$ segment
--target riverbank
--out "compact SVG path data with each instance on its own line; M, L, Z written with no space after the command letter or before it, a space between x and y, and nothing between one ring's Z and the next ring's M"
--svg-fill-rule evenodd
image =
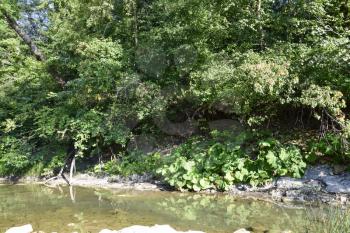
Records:
M255 187L245 184L241 184L233 185L225 194L245 198L258 200L271 201L279 203L318 204L316 203L331 204L338 204L347 205L350 201L350 173L338 168L327 165L321 165L317 166L312 166L308 168L303 178L299 179L286 177L281 177L263 186ZM118 176L109 176L99 177L87 174L76 174L70 182L74 186L109 189L129 189L141 191L175 191L171 187L149 175L133 175L126 178ZM67 185L66 181L61 178L47 181L32 177L12 178L1 178L0 183L7 183L44 184L50 186ZM219 193L215 190L205 190L200 193Z

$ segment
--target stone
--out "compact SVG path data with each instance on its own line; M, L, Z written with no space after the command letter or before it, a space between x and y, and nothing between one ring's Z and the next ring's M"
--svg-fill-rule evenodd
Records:
M304 182L304 185L303 189L306 189L314 191L321 191L323 187L323 183L321 181L317 180L308 180Z
M249 233L251 232L243 228L238 230L237 230L232 233Z
M120 230L118 231L114 231L106 229L104 229L98 233L203 233L205 232L197 231L189 231L185 232L177 231L168 225L156 225L152 227L142 226L135 225L135 226L128 227Z
M334 174L339 175L345 172L348 168L348 166L344 165L335 164L334 166L333 164L333 170Z
M137 135L128 143L127 148L127 149L129 152L137 150L145 154L147 154L153 152L156 148L156 139L151 135L143 134L141 135Z
M325 190L330 193L345 193L350 194L350 175L345 175L343 176L331 176L325 177L321 180L325 183L326 187Z
M330 176L333 175L333 170L330 166L326 165L323 165L319 166L313 166L308 168L305 173L304 178L305 179L314 180L321 179L324 177Z
M299 189L303 187L304 186L304 182L302 180L288 177L282 177L278 179L276 183L278 189L288 189L286 190L293 189Z
M5 233L32 233L33 231L32 225L28 224L26 225L17 227L13 227L7 230Z
M164 134L174 136L185 137L185 138L190 136L199 131L198 124L198 123L189 119L183 122L172 122L167 118L165 114L162 115L162 116L154 118L153 120L155 124Z
M302 190L288 190L285 192L285 196L282 198L283 202L302 202L306 200L306 198L309 198L309 196L304 194Z
M348 198L345 196L341 196L340 195L339 200L342 205L346 205L348 201Z
M283 194L282 190L275 189L277 190L272 190L270 193L271 196L273 200L277 201L281 201L283 196L284 196L284 192Z
M107 230L109 229L104 229L99 232L100 233L117 233L117 231Z

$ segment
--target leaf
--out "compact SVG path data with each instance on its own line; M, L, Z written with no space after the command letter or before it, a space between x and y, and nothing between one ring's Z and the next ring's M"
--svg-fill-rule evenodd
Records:
M234 181L235 178L233 177L231 173L226 173L224 178L228 181L230 182Z
M185 170L190 171L192 170L195 165L195 162L193 161L185 161L187 162L183 162L182 165Z
M274 153L273 151L268 151L267 155L266 156L267 161L272 167L277 168L277 158Z
M286 149L285 148L281 148L280 155L279 156L282 161L287 161L290 155L288 154Z
M192 187L193 190L197 192L199 192L201 189L201 187L196 184L195 183Z
M199 181L199 183L202 188L202 189L206 189L210 188L210 184L209 181L204 178L201 178Z

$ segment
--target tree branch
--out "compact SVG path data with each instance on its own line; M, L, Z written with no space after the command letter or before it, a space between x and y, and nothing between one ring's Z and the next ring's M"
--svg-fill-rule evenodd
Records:
M3 9L0 9L0 11L2 14L9 27L13 29L20 38L22 39L24 43L28 45L30 51L33 55L38 61L44 62L46 59L44 55L32 39L26 32L22 30L14 18L12 18L10 14ZM64 87L66 83L56 72L50 71L49 72L50 74L61 87Z
M23 41L27 44L30 49L31 52L35 57L38 61L44 61L45 59L44 55L43 55L39 49L29 36L21 29L17 23L6 11L2 9L1 11L5 19L9 26L10 27L16 32L18 36L20 36Z

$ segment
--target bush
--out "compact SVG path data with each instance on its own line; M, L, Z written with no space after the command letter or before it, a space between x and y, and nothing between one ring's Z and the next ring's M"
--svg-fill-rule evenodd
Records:
M327 133L325 136L319 139L313 139L309 140L307 148L308 161L313 162L317 161L321 159L330 160L336 163L342 163L345 161L349 161L350 157L350 151L348 146L341 135L333 133Z
M144 155L138 152L134 152L130 154L122 157L118 160L111 160L104 164L103 169L107 174L127 176L135 174L145 174L143 173L155 174L156 169L160 167L162 162L161 157L159 153L155 153L151 155Z
M220 142L216 139L209 140L197 139L191 140L178 148L169 156L168 161L163 167L159 168L157 172L164 177L164 180L178 189L192 190L197 191L208 189L213 189L226 190L235 183L249 183L254 186L260 185L272 180L273 177L289 175L293 177L301 177L306 166L299 149L292 145L283 145L278 141L274 139L260 140L254 145L245 145L251 138L241 135L232 140L239 142L238 144L231 141Z
M31 152L31 148L29 144L24 141L21 141L13 137L5 137L0 140L0 176L9 176L20 175L24 174L31 164L30 159Z

